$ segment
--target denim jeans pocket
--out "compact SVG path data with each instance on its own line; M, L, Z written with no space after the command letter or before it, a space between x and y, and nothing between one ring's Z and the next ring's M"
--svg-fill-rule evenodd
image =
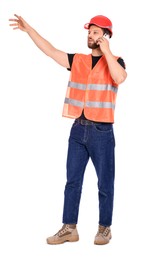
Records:
M96 131L106 133L112 132L113 130L113 125L110 123L96 123L98 124L94 124L94 126L96 129Z

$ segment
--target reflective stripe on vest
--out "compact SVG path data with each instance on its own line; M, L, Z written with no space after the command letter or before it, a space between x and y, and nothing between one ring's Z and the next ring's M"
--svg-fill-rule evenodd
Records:
M84 102L83 102L76 100L68 98L65 98L65 102L63 103L68 104L75 106L83 108L84 106Z
M77 89L86 90L86 85L85 84L81 84L69 81L68 83L68 87L75 88Z
M87 89L90 90L102 90L100 91L104 90L103 91L107 90L108 91L112 91L116 93L117 93L118 89L117 87L112 86L109 84L88 84ZM68 83L68 87L79 89L84 90L86 90L86 84L82 84L74 82L69 81Z
M88 101L84 104L88 107L99 108L110 108L114 110L115 108L115 104L114 104L110 102L94 102Z
M112 86L109 84L105 85L107 84L89 84L87 89L92 90L102 90L100 91L104 90L102 91L106 90L108 91L112 91L116 93L117 93L118 90L117 87Z
M96 102L89 101L85 102L85 107L89 107L100 108L112 108L114 111L115 107L115 104L114 104L110 102ZM83 108L84 106L84 102L83 102L76 100L68 98L65 98L65 102L63 103L68 104L75 106Z

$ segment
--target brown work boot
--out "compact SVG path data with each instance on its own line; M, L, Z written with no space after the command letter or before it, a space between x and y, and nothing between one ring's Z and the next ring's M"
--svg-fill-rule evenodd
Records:
M111 237L111 232L110 227L107 227L99 225L99 228L97 233L95 237L94 244L99 245L104 245L108 243L109 243L110 240L112 236Z
M61 244L68 241L69 242L74 242L79 240L79 237L78 232L76 228L76 224L64 224L62 227L54 236L50 237L47 238L47 244Z

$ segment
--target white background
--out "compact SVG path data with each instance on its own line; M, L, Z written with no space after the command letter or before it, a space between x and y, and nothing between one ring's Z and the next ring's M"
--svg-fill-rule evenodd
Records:
M86 257L86 259L133 259L145 259L146 212L145 207L145 176L146 172L145 161L145 133L146 129L145 122L145 66L146 53L145 48L145 27L146 23L144 1L140 0L132 2L125 0L121 1L107 0L74 1L58 0L49 1L45 0L38 1L24 0L0 0L0 259L6 260L11 259L38 259L43 260L50 259L77 259ZM55 234L62 225L62 217L64 189L66 178L66 157L69 133L73 120L62 117L62 110L69 72L46 56L36 47L27 34L18 30L14 31L9 25L8 19L13 17L14 13L20 15L44 37L50 41L54 46L66 52L72 53L77 52L87 53L91 52L87 47L87 32L83 27L94 15L101 14L108 16L113 21L113 37L110 41L112 54L122 56L126 64L128 76L126 80L119 88L115 116L116 158L115 200L112 231L113 238L110 244L105 246L97 246L93 244L98 225L98 211L97 180L93 166L90 161L86 170L80 207L78 229L80 236L80 241L76 243L68 243L56 246L46 245L46 237Z

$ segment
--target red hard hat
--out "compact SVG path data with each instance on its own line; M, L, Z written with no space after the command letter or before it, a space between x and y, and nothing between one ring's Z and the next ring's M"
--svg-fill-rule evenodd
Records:
M106 17L102 15L98 15L94 17L92 18L91 18L90 22L85 24L84 27L85 29L89 29L90 25L93 24L101 28L103 28L108 29L110 33L110 37L111 37L113 33L112 30L112 22Z

